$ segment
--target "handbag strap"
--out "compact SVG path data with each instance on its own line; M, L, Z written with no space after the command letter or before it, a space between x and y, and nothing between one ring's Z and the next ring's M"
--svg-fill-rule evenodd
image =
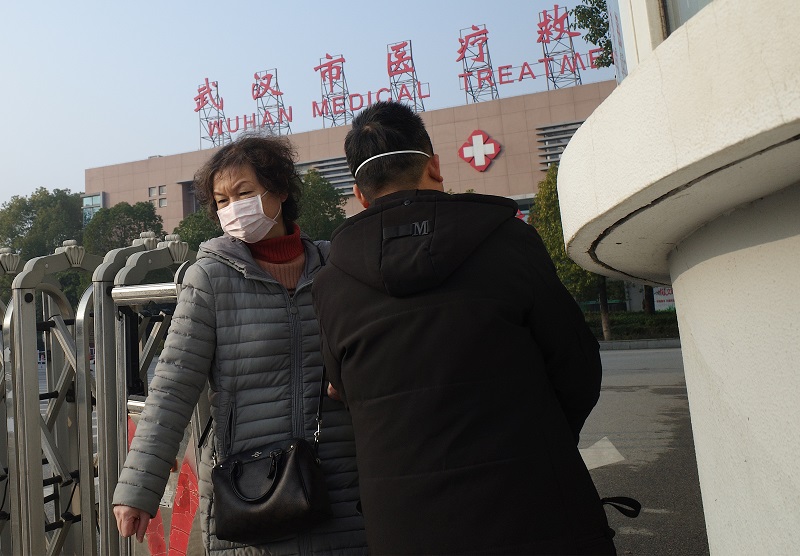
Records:
M202 448L204 445L212 426L212 418L213 417L209 416L206 424L202 432L197 444L198 448Z
M641 503L634 499L629 497L617 496L619 497L606 497L601 499L602 504L612 506L624 515L630 518L634 518L638 516L641 510Z
M319 443L319 439L321 434L322 417L323 401L327 390L326 385L327 370L323 359L323 370L320 385L319 401L317 411L316 418L317 428L314 434L314 439L313 446L315 457L317 457L317 451ZM323 267L326 265L325 255L323 253L319 243L315 243L319 258L320 266Z
M316 457L321 433L322 420L323 422L322 414L323 402L326 391L326 378L327 374L325 366L323 362L323 371L320 383L319 401L317 410L316 419L317 428L314 434L314 441L313 446L315 455Z

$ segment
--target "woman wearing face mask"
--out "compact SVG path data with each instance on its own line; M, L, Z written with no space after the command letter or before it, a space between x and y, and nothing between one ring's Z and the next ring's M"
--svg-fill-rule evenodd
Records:
M199 469L201 524L206 552L213 555L300 554L366 554L363 520L357 510L358 483L350 417L340 402L326 398L323 407L323 430L318 450L331 499L332 517L307 531L263 545L241 545L217 539L214 516L226 508L215 508L211 483L212 451L217 459L293 437L313 438L322 370L318 326L311 302L311 285L329 252L328 242L310 240L296 225L300 181L294 168L294 150L286 138L248 136L223 147L195 174L195 196L221 224L224 235L201 244L195 264L188 269L169 331L130 450L113 497L114 511L121 536L136 536L141 543L150 518L155 515L185 428L207 380L214 426L204 445Z

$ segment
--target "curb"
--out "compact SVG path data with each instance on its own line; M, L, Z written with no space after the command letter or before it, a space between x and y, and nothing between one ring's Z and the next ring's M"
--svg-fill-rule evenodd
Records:
M681 348L680 338L666 338L664 339L623 340L599 341L601 351L608 350L623 350L648 349Z

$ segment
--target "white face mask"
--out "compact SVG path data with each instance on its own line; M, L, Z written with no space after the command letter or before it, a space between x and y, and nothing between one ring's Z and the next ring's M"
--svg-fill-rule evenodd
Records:
M247 243L255 243L265 238L273 226L277 224L277 219L281 212L281 206L274 218L267 217L263 210L262 197L269 192L265 192L264 194L232 202L227 206L217 211L222 229L230 235Z

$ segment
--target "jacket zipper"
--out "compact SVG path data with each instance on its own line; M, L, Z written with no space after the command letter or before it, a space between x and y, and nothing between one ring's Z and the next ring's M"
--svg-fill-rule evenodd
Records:
M311 286L313 279L297 285L294 295L290 296L286 293L289 305L289 315L291 342L291 352L290 356L291 374L293 397L292 402L293 424L293 436L300 438L305 438L305 432L303 382L301 374L302 362L302 345L300 317L296 299L299 292L303 289Z
M302 363L302 347L299 310L295 302L298 293L303 289L312 286L313 278L298 284L293 295L289 295L288 290L276 280L272 279L261 280L265 282L279 285L283 290L288 309L291 341L290 366L290 388L293 393L291 404L293 437L305 438L303 385L300 374ZM297 535L299 554L304 555L310 555L314 553L310 533L301 532Z
M290 312L290 329L292 341L291 366L291 376L294 383L294 393L292 402L293 412L293 427L296 437L305 439L303 383L301 374L302 358L302 347L299 310L295 302L298 294L303 288L310 287L314 279L298 284L293 296L289 296ZM298 546L300 555L313 555L313 549L310 532L299 532L298 537Z
M287 291L291 343L290 362L290 374L292 385L292 426L293 436L304 439L303 396L302 379L300 371L301 363L300 351L301 347L300 335L299 310L295 302L294 296L289 296Z

